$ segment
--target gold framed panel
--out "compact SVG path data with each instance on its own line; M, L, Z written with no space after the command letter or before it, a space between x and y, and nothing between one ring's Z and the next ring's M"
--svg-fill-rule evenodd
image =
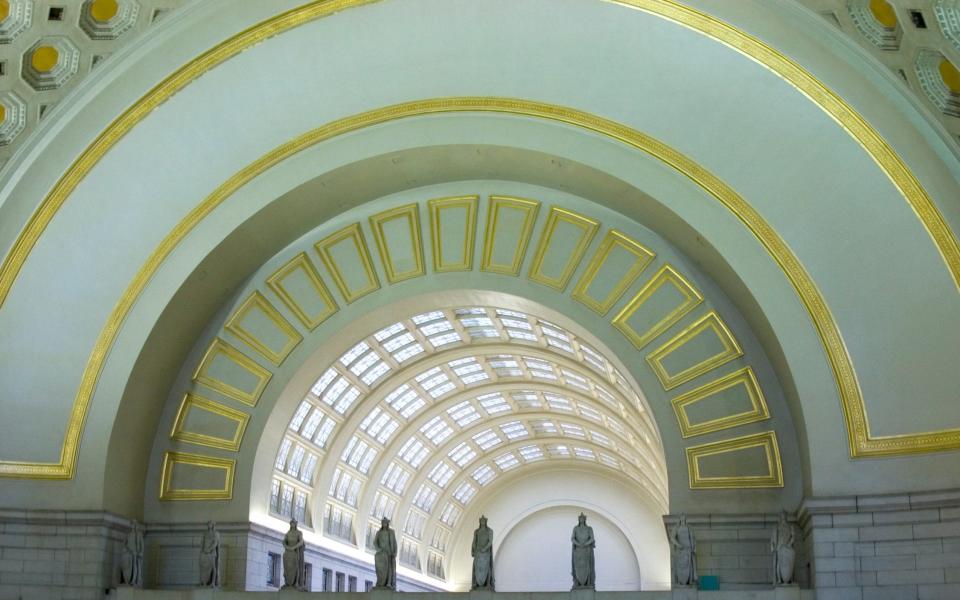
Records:
M250 406L256 406L259 398L272 376L272 372L257 363L232 346L219 338L215 338L205 353L193 376L193 381ZM241 389L213 377L209 372L210 367L213 361L219 354L224 356L257 378L258 382L254 390L250 392Z
M318 242L315 247L327 269L347 303L351 303L360 298L380 288L380 283L372 263L372 259L359 223L355 223L340 230ZM354 290L350 288L344 275L331 252L331 247L345 240L350 240L354 246L368 282L365 286Z
M555 206L550 209L540 237L528 275L529 279L547 286L561 292L565 289L599 228L599 222L583 215ZM542 272L543 262L548 249L558 226L561 222L570 224L580 230L580 236L573 249L559 276L555 278L551 278Z
M418 204L413 203L375 214L368 219L370 223L388 282L392 284L408 279L421 276L425 274ZM404 219L408 227L411 243L411 250L414 260L414 268L406 271L399 271L390 252L384 230L384 225L390 221Z
M302 336L259 291L254 291L231 316L223 328L228 331L275 365L280 365L289 354L302 340ZM248 329L244 327L243 320L254 310L259 310L287 337L287 341L279 351L275 351L263 341L258 338Z
M755 210L719 179L675 150L628 127L589 114L541 103L511 99L457 98L429 106L423 101L389 107L335 122L300 137L261 158L223 184L168 235L129 284L101 332L82 377L71 411L58 463L0 460L0 477L59 479L73 477L80 439L93 390L107 354L127 313L157 268L176 245L213 208L228 198L238 187L283 158L313 144L352 129L409 116L411 104L421 107L415 114L469 110L484 110L548 118L587 128L654 155L691 178L720 201L751 229L788 277L814 321L835 375L844 411L851 456L893 456L960 449L960 427L929 432L872 436L853 365L828 307L807 273L780 237ZM672 0L610 0L616 4L669 20L721 43L760 64L798 90L849 133L891 181L920 220L943 259L954 284L960 287L960 243L923 187L904 162L875 129L843 99L796 62L755 37L712 16ZM79 184L113 146L150 113L199 76L258 43L303 24L379 0L315 0L261 22L225 40L180 67L145 94L108 125L66 170L31 216L0 265L0 308L4 303L21 270L43 232Z
M675 398L671 402L674 409L683 438L701 435L769 419L770 414L761 389L752 369L748 366L713 381ZM751 405L751 410L725 416L694 424L690 422L686 409L690 406L736 386L743 386Z
M480 270L516 276L519 275L539 209L540 202L535 200L514 197L491 195L489 199ZM504 209L513 209L524 213L523 223L509 263L494 263L493 258L496 232L500 221L500 211Z
M226 459L191 453L168 451L164 455L162 467L159 500L164 501L201 500L228 500L232 499L234 475L236 461L232 459ZM210 489L188 489L172 487L174 471L177 465L189 465L205 468L219 470L224 472L224 484L222 488Z
M650 364L665 390L672 389L743 355L743 351L730 330L715 311L710 311L647 356L646 360ZM664 358L685 345L688 342L707 330L712 331L724 347L720 352L676 373L669 373L662 363Z
M611 229L606 234L571 294L573 298L603 316L609 311L652 261L655 256L653 252L618 230ZM631 266L611 289L607 296L601 299L597 299L589 295L589 290L603 265L616 248L620 248L634 255L636 259Z
M312 331L324 321L337 312L339 308L320 276L316 268L305 252L301 252L296 256L267 278L267 285L281 300L306 328ZM283 284L284 280L294 272L299 270L304 273L319 297L326 305L327 309L315 315L310 315L296 300Z
M249 419L249 414L231 408L193 393L187 393L182 400L174 421L170 436L172 440L203 446L228 450L235 452L239 450ZM235 426L234 435L230 438L224 438L185 430L186 421L192 410L202 410L234 422Z
M777 438L773 430L730 439L686 448L688 467L689 485L691 489L771 488L783 488L782 466ZM767 462L767 474L754 476L701 476L699 460L706 457L758 447L763 449Z
M611 324L631 341L637 349L641 349L673 325L702 302L703 298L700 292L685 278L669 264L664 264L652 278L614 318ZM667 314L647 331L642 333L635 331L629 324L630 317L655 293L663 286L668 284L673 285L675 289L683 295L685 300Z
M432 199L427 201L430 218L431 241L433 262L434 272L468 271L473 269L474 246L479 199L478 195L452 197ZM449 261L443 256L442 247L442 214L444 210L460 208L465 209L467 217L463 237L462 261Z

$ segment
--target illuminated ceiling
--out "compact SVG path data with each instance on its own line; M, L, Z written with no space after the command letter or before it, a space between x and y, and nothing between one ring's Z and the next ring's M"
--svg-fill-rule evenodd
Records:
M488 307L466 307L418 314L380 330L355 345L320 376L294 414L277 455L270 502L271 513L282 518L293 517L337 539L353 544L365 533L368 546L383 516L394 520L402 533L400 563L443 578L447 541L476 493L504 472L539 463L579 459L626 475L665 512L667 508L667 485L663 452L644 403L626 377L595 349L558 326L518 311Z
M817 38L763 29L789 22L778 4L718 20L669 1L572 2L554 30L539 26L551 3L531 0L524 18L483 20L471 11L513 15L513 2L447 4L425 0L438 19L424 24L414 3L386 1L339 11L317 2L282 16L260 3L225 26L217 19L173 24L150 39L185 55L151 54L152 67L129 55L115 64L143 77L99 78L77 98L77 118L59 120L7 174L0 233L11 249L0 272L5 379L25 424L4 428L3 476L20 478L9 493L29 499L45 484L71 490L64 501L139 513L156 522L196 522L213 516L277 527L291 513L309 523L311 542L332 541L362 555L371 520L390 513L406 542L405 563L435 576L445 571L444 532L464 525L501 484L563 464L624 477L660 510L778 510L808 495L886 490L900 480L922 489L950 480L942 466L960 438L955 405L940 401L955 389L957 251L954 162L919 112L905 120L902 94L843 48L823 59ZM309 72L277 59L306 49L331 57ZM506 29L544 51L518 54L509 45L484 43ZM211 29L203 45L175 35L188 25ZM340 43L338 36L373 27L383 35ZM919 388L927 394L922 412L902 399ZM634 60L653 43L664 63ZM432 29L412 46L398 43L425 26ZM286 94L279 81L296 81L303 94ZM71 312L62 311L62 289L71 289ZM389 40L409 54L377 51ZM586 43L598 32L607 32L608 45Z

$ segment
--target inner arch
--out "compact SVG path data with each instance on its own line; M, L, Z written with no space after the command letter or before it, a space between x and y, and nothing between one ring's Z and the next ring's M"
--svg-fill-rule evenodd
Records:
M455 541L467 536L473 524L463 517L479 506L473 502L498 486L509 487L512 472L540 472L561 465L580 473L610 473L625 481L640 500L635 508L655 520L668 511L667 470L661 438L641 388L601 343L541 315L528 303L519 311L505 295L499 305L488 303L414 312L353 342L348 349L322 369L289 418L279 446L269 450L275 458L269 485L253 484L254 493L269 493L268 501L252 499L251 507L266 507L266 514L250 516L277 525L294 517L318 538L373 552L369 544L383 517L391 518L398 533L400 568L446 581ZM555 489L544 488L541 501L552 501Z

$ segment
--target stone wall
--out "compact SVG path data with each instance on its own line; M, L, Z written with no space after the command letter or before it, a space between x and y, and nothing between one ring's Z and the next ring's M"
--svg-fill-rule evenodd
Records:
M0 600L101 600L107 589L115 587L119 580L119 566L124 542L131 525L130 520L105 512L0 510ZM282 534L252 523L218 523L221 540L221 575L223 589L262 591L276 591L282 584L282 566L271 579L271 553L282 558ZM183 589L195 587L199 579L198 556L205 524L147 524L145 533L144 584L148 588ZM306 561L311 567L312 591L324 591L324 569L330 570L330 585L334 590L340 573L346 591L354 577L357 591L364 592L367 582L376 581L370 564L307 544ZM438 588L399 576L398 588L403 591L434 591Z
M773 581L773 558L770 548L770 539L778 519L777 514L752 514L738 515L692 514L687 516L688 525L693 529L696 540L698 575L716 575L719 579L721 590L746 590L771 588ZM678 522L678 515L668 515L663 520L668 531Z
M279 561L283 553L282 540L283 534L253 523L218 523L217 528L221 536L221 576L223 589L255 591L276 591L282 584L282 566L278 565L276 571L272 573L271 554ZM205 524L148 524L145 540L147 548L145 560L147 567L145 585L163 590L195 587L199 578L198 555ZM372 565L308 543L305 554L305 561L310 572L310 591L332 591L336 589L338 575L342 578L344 591L348 591L352 577L358 592L366 591L366 582L374 583L375 575ZM398 587L400 591L434 591L438 589L398 575ZM324 575L326 569L330 574L330 590L325 590Z
M62 599L67 600L92 600L102 598L105 590L117 581L119 555L130 524L128 520L105 512L8 510L0 508L0 600Z
M811 554L809 561L818 600L955 600L960 598L960 490L897 495L809 499L804 502L799 513L807 545Z

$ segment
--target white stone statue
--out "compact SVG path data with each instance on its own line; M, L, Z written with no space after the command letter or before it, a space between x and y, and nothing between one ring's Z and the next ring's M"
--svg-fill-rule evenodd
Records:
M670 531L669 540L673 550L674 562L674 582L681 586L688 586L695 585L697 581L696 562L696 544L693 530L686 524L686 514L681 514L677 525Z
M144 549L143 528L135 519L126 539L121 560L121 583L133 587L143 587L143 563Z
M301 590L305 588L306 581L305 556L305 544L302 534L298 529L296 519L291 519L289 529L283 539L284 552L283 557L283 567L284 585L281 589L287 589L291 588Z
M596 544L593 529L586 524L586 514L580 513L578 520L578 525L574 527L571 537L572 547L572 572L573 584L572 589L595 589L595 566L594 551Z
M208 521L206 530L202 538L199 561L200 586L219 588L220 584L220 536L213 521Z
M787 512L781 511L777 526L773 531L770 543L770 549L773 554L774 570L774 586L792 584L794 579L795 552L794 545L795 541L794 528L787 520Z
M494 579L492 546L493 542L493 530L487 526L487 517L481 516L479 520L479 526L474 533L471 549L471 554L473 561L472 589L483 589L493 591L495 588Z
M381 527L376 534L374 539L376 583L376 589L396 590L396 561L398 549L395 533L389 526L391 521L385 517L381 520Z

